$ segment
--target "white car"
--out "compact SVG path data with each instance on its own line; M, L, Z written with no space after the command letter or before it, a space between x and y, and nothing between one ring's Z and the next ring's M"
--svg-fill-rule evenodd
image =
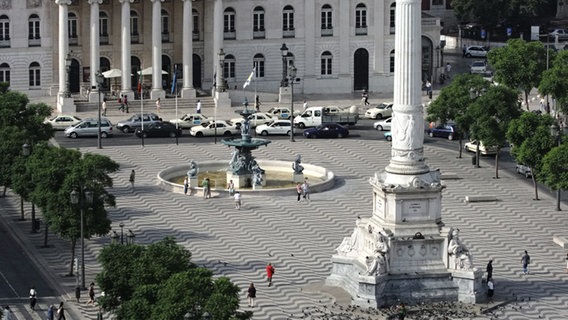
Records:
M237 134L241 131L239 128L230 122L220 120L214 121L212 120L201 124L200 126L195 126L190 129L190 134L197 137L210 136L214 136L215 134L219 136L229 136Z
M487 69L487 66L485 61L478 60L473 62L472 63L470 66L470 73L475 74L481 74L486 73Z
M256 133L264 136L271 135L290 135L291 131L291 121L287 120L276 120L268 124L258 125L255 129Z
M266 113L264 113L258 112L260 113L255 113L250 115L249 117L250 125L251 128L254 128L259 125L263 124L267 124L271 122L276 119L276 117ZM229 121L233 123L236 124L241 124L245 120L241 117L237 118L234 118Z
M392 117L389 117L389 118L375 122L373 125L374 128L379 131L390 131L391 129L391 127Z
M488 147L484 146L482 142L479 145L479 150L480 154L485 155L493 155L497 154L498 148L495 146ZM477 149L477 145L478 141L477 140L473 140L464 144L464 147L467 151L476 153Z
M480 46L471 46L466 48L465 57L481 57L483 58L487 57L487 51L484 47Z
M77 124L81 122L81 119L75 116L69 115L59 115L45 121L44 123L48 123L56 130L64 130L69 127Z
M392 116L392 112L393 102L384 102L374 107L367 110L366 109L365 116L363 117L370 119L374 119L378 120L384 118Z
M519 174L523 174L526 178L530 178L532 176L532 172L530 168L530 167L527 166L522 164L516 164L516 172Z
M195 126L200 125L204 122L210 121L209 120L209 118L204 115L200 114L194 114L188 113L183 116L179 119L173 119L169 121L174 124L178 124L179 128L186 129L188 129Z
M286 107L274 107L269 109L266 113L272 116L273 118L276 117L279 119L290 119L291 117L290 112L291 114L290 108ZM294 110L294 116L301 114L301 110Z

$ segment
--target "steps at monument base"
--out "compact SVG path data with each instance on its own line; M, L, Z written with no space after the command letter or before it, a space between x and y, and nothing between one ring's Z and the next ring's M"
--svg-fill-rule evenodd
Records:
M435 274L411 275L404 274L402 275L390 275L386 280L383 291L377 294L380 298L380 302L386 305L394 305L402 301L409 305L419 304L425 302L458 301L458 294L459 288L451 279L451 273L437 273Z

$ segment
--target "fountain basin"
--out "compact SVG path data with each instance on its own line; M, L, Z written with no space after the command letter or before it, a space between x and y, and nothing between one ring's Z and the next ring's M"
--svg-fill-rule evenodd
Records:
M335 174L323 167L304 163L301 164L304 166L303 174L307 177L316 179L309 179L311 192L322 192L333 188L335 181ZM158 185L163 189L172 192L183 194L183 184L175 182L175 179L186 175L189 168L189 164L185 164L168 168L159 172L157 176L158 180ZM288 161L266 160L262 160L256 159L259 165L268 172L277 172L283 174L288 174L291 183L293 179L293 175L292 162ZM237 189L238 192L244 193L270 195L284 195L288 196L297 194L294 186L289 187L275 188L266 188L254 190L250 189ZM227 161L204 161L198 163L200 175L206 172L226 172L228 168ZM213 193L220 193L229 192L225 188L226 183L224 180L221 186L217 186L211 189ZM203 189L201 187L191 188L192 191ZM266 177L270 180L270 175Z

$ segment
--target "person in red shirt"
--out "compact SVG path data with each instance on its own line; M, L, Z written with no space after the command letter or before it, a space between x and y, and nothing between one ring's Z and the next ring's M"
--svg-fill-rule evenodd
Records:
M275 271L274 267L270 264L272 263L268 263L268 266L267 264L266 269L267 279L269 283L268 286L270 287L272 284L272 278Z

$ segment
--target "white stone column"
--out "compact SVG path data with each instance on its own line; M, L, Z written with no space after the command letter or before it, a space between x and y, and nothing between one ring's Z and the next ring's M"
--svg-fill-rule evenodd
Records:
M91 88L89 96L89 102L98 102L98 95L99 90L96 77L96 72L100 70L100 52L99 29L99 4L102 4L102 0L88 0L88 2L91 6L90 11L90 42L91 46L90 61L90 80Z
M424 162L423 150L424 128L424 118L421 97L421 19L420 0L398 0L396 4L395 23L396 28L395 39L395 63L394 86L394 98L392 132L392 147L390 164L386 167L386 172L402 175L418 175L428 172L429 168Z
M161 27L161 2L164 0L152 0L152 84L151 99L163 98L165 97L165 93L162 87L162 50Z
M213 51L211 54L213 66L216 76L215 82L216 84L215 93L214 91L215 97L216 107L231 107L231 102L227 91L220 92L218 89L224 79L223 76L223 69L219 59L219 53L223 46L223 19L224 21L223 12L223 0L215 0L214 5L214 11L213 42L214 40Z
M119 0L122 5L121 8L121 58L122 84L121 93L122 95L126 94L129 101L134 100L134 94L131 88L131 39L130 16L130 4L134 0Z
M183 54L182 52L183 60L183 87L181 93L181 98L192 99L196 97L196 92L193 86L193 61L192 57L193 53L193 44L192 39L193 25L192 0L183 0L183 32L182 36Z
M57 105L58 112L74 112L75 106L72 98L67 97L69 93L67 91L68 73L66 67L66 57L69 52L68 39L68 7L71 3L71 0L56 0L56 4L59 5L59 13L58 38L59 44L58 49L59 87Z

